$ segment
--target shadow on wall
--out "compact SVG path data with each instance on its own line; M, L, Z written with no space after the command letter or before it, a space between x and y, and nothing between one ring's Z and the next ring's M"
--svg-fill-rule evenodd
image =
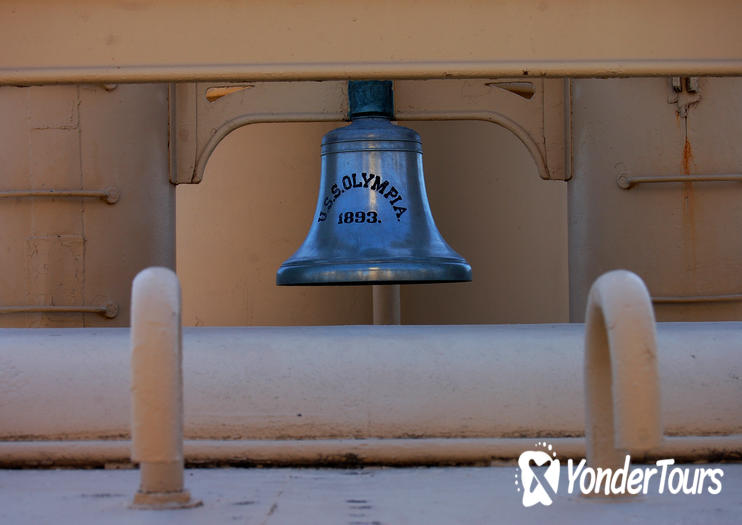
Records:
M370 287L276 287L274 275L279 265L299 247L307 232L314 213L320 176L320 137L337 125L321 124L262 124L245 127L230 134L218 147L209 162L202 184L177 187L177 268L183 289L183 321L185 325L303 325L370 324L372 316ZM564 183L541 180L527 151L512 134L492 124L477 122L415 122L403 124L418 130L423 140L425 180L434 218L445 239L473 265L473 283L402 286L402 322L408 324L525 323L568 321L566 189Z

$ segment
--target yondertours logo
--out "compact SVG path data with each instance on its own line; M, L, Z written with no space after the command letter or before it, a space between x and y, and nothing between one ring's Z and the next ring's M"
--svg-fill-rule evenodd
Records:
M593 468L586 465L586 460L582 459L576 464L571 458L566 463L566 487L562 487L562 492L571 495L577 493L584 495L629 495L647 494L651 492L675 494L698 495L706 493L716 495L721 494L724 471L720 468L686 467L673 467L675 459L663 459L656 461L655 466L631 467L630 455L626 455L623 466L618 468ZM516 491L522 494L522 503L524 507L531 507L538 504L548 506L553 503L560 489L560 481L561 465L553 446L545 442L536 442L534 450L527 450L520 455L515 480Z
M521 454L518 461L518 471L515 482L517 491L522 492L522 502L525 507L530 507L539 503L546 506L551 505L559 486L560 464L552 445L545 442L539 442L535 445L541 449L525 451Z

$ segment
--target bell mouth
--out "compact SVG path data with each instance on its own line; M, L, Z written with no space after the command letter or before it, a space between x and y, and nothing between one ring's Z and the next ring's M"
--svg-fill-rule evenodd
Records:
M450 282L467 282L472 281L471 266L462 259L432 257L421 259L414 258L361 261L335 261L329 262L309 260L285 263L279 268L276 278L276 285L351 285L441 283Z

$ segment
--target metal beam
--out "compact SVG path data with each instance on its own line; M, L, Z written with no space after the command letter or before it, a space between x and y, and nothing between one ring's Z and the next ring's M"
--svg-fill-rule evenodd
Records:
M211 154L222 139L239 127L260 123L338 121L345 120L348 114L346 83L341 81L323 82L297 82L211 83L174 83L170 89L171 125L170 145L172 158L170 180L176 184L200 182ZM564 81L551 79L536 79L526 82L510 82L452 79L425 81L395 81L395 116L397 120L477 120L499 125L514 133L528 150L535 162L542 179L567 180L569 176L564 167ZM517 94L512 91L526 90L525 94Z
M7 0L0 5L0 84L26 84L72 82L98 82L312 80L359 78L480 78L506 76L614 76L683 75L742 75L742 43L737 24L742 18L742 2L722 0L709 4L692 0L625 0L620 2L515 0L488 2L477 0L433 0L423 3L412 0L290 1L118 0Z

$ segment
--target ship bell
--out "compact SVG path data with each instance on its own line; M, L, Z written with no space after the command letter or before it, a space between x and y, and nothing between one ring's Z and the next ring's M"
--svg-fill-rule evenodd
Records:
M321 148L321 178L319 196L313 221L306 239L296 252L279 267L276 279L278 285L386 284L471 281L471 266L445 242L435 225L426 194L423 172L421 139L416 131L392 123L393 113L392 83L388 81L350 81L348 87L350 125L332 130L323 137Z

